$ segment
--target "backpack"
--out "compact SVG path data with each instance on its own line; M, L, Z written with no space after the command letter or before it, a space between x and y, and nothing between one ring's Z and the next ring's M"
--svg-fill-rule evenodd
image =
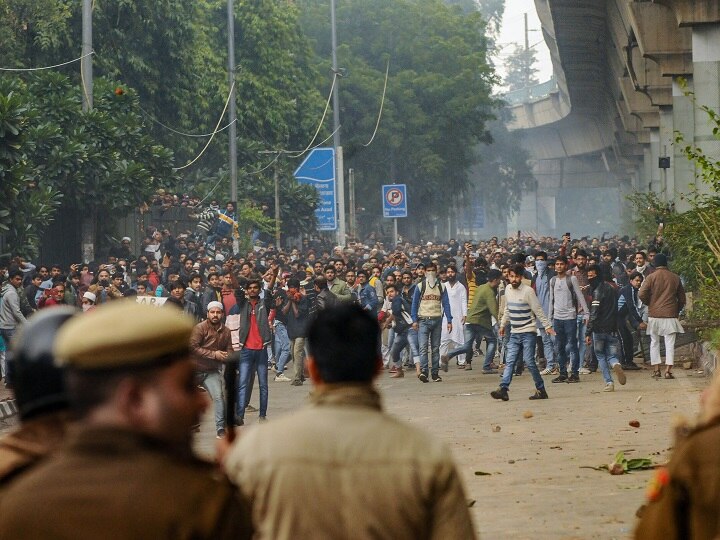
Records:
M579 310L578 305L578 300L571 280L571 276L567 275L565 277L566 286L567 285L571 295L573 307L575 308L577 314ZM550 287L552 291L554 291L554 287L558 276L553 276L550 280Z

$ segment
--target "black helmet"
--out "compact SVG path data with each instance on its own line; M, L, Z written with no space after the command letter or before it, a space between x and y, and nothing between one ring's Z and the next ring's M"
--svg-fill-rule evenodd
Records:
M68 404L62 370L56 367L54 363L53 347L58 330L68 320L78 312L75 308L58 306L42 310L30 318L27 323L20 327L12 342L14 369L14 388L21 419L26 420L35 416L67 408Z

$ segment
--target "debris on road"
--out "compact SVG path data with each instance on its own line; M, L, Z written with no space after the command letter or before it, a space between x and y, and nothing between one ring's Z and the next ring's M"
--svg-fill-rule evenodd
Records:
M640 422L637 420L631 420L629 423L629 425L635 428L639 428L640 426Z
M526 419L529 419L533 417L535 415L531 412L533 411L526 411L523 413L523 417Z

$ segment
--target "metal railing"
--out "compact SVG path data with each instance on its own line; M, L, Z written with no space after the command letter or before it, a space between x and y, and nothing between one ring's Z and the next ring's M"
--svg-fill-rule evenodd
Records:
M558 87L556 79L554 77L547 81L533 86L532 86L505 93L502 97L509 105L516 105L533 102L545 98L554 92L558 92Z

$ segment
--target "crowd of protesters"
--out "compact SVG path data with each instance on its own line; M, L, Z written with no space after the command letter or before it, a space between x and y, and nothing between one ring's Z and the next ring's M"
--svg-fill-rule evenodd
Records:
M639 368L633 361L641 331L646 330L649 316L638 292L644 279L652 273L662 238L649 238L643 243L627 237L523 237L495 238L476 242L440 241L405 242L394 247L377 242L348 241L347 246L336 246L315 238L285 251L257 243L247 252L233 253L234 207L230 202L222 209L214 200L205 212L199 212L197 230L176 234L150 227L138 253L133 251L128 236L110 250L105 259L87 264L56 265L34 264L17 257L4 264L3 272L7 277L0 306L0 335L8 342L17 326L34 311L56 305L72 305L87 311L120 298L137 297L137 301L182 309L199 323L208 320L230 331L230 341L222 341L223 355L198 346L198 370L220 410L220 388L208 374L218 372L226 353L242 352L237 420L242 424L256 375L261 395L260 420L268 413L268 366L274 373L274 381L300 387L307 376L304 362L306 325L317 311L340 302L354 302L377 318L383 328L383 363L390 377L403 378L407 369L413 370L421 382L442 382L441 371L447 371L450 358L455 358L458 369L472 370L472 359L485 341L483 374L494 374L512 363L513 371L504 373L497 397L506 399L511 378L527 365L536 381L537 397L547 397L541 376L554 375L553 382L579 382L579 376L598 370L598 350L587 337L594 291L600 281L611 284L613 298L609 331L614 361L600 363L608 391L615 389L607 368L618 362L624 370ZM517 282L527 285L541 310L524 320L525 332L516 332L503 299L512 288L513 274ZM651 346L653 366L659 364L659 337ZM216 419L218 436L223 436L223 412L219 410ZM671 378L672 351L664 377ZM7 360L3 360L3 376L7 380ZM159 193L158 204L167 196Z

